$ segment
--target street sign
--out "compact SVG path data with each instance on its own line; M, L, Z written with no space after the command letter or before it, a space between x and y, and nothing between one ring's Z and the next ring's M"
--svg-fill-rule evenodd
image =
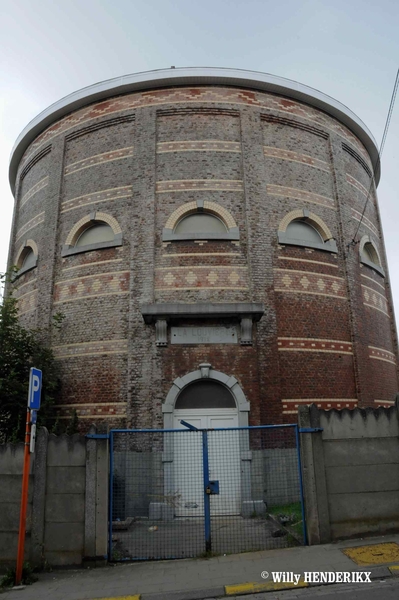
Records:
M29 386L28 401L28 408L32 410L36 410L40 409L41 392L42 382L42 371L38 369L32 367L30 370Z
M36 432L36 424L32 424L31 430L30 443L30 453L34 453L35 448Z
M31 421L32 425L36 425L37 421L37 412L36 410L32 410L31 413Z

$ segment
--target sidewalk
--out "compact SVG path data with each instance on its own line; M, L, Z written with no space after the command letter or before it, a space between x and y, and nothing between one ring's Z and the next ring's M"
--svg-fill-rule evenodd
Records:
M391 554L384 555L382 548L371 549L365 556L365 561L373 564L360 566L342 552L353 547L391 543L399 544L399 534L381 537L365 538L318 546L290 548L216 557L209 559L190 559L171 561L124 563L97 569L57 570L50 573L39 574L39 582L20 590L9 590L0 595L1 600L84 600L102 598L132 597L136 600L201 600L205 598L225 597L264 590L265 583L272 592L281 587L271 582L271 575L266 579L262 579L261 572L281 571L302 574L306 571L336 571L372 571L371 579L390 577L399 573L394 568L390 571L387 565L399 565L399 545L397 559ZM295 587L290 583L287 589ZM395 550L395 546L388 547Z

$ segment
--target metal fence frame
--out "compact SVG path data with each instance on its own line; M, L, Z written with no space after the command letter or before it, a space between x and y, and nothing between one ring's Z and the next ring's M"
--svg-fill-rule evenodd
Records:
M211 543L211 523L210 496L213 492L211 490L213 483L209 478L208 447L208 432L221 431L238 431L265 430L270 429L274 430L281 429L293 428L295 433L295 442L297 457L297 462L301 508L303 533L303 545L308 545L307 535L302 473L301 464L300 433L307 431L299 428L298 424L263 425L257 426L248 426L206 429L198 429L183 421L182 424L187 426L188 429L111 429L108 435L109 439L109 454L110 460L109 467L109 522L108 559L112 560L113 511L114 453L114 436L121 433L134 434L152 433L157 434L171 433L175 434L184 433L190 428L202 433L203 463L204 509L204 519L206 552L211 552L212 548ZM144 558L122 559L123 560L149 560Z

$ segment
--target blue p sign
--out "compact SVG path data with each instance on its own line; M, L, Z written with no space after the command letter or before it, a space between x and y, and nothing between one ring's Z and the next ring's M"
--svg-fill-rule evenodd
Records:
M41 394L42 380L42 371L38 369L32 367L30 370L29 386L28 401L28 407L32 410L38 410L40 407Z

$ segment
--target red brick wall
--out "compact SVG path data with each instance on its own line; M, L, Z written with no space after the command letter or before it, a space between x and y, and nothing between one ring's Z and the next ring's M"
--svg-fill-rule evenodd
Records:
M57 408L61 417L67 419L76 407L84 430L93 420L111 426L162 427L163 421L161 406L175 378L197 369L201 362L210 362L214 369L236 377L251 405L250 424L295 421L298 404L313 402L327 409L392 403L398 388L396 335L380 219L374 189L358 237L369 234L380 253L385 277L359 262L358 245L351 245L370 185L370 160L364 147L346 127L324 113L306 105L273 95L234 88L210 87L176 88L124 95L83 108L55 123L36 138L22 158L17 180L16 215L12 240L12 257L26 239L33 239L39 247L38 267L18 279L15 285L21 304L21 318L27 325L44 327L58 358L63 385ZM254 327L254 345L225 344L155 347L155 326L145 324L139 308L145 303L264 302L265 314ZM215 203L228 212L240 230L240 241L162 241L162 231L173 211L198 199ZM115 218L123 233L123 246L62 257L60 252L74 224L96 210ZM337 242L338 253L278 244L278 226L290 211L306 209L321 218ZM51 316L60 310L66 317L60 331L50 330Z

